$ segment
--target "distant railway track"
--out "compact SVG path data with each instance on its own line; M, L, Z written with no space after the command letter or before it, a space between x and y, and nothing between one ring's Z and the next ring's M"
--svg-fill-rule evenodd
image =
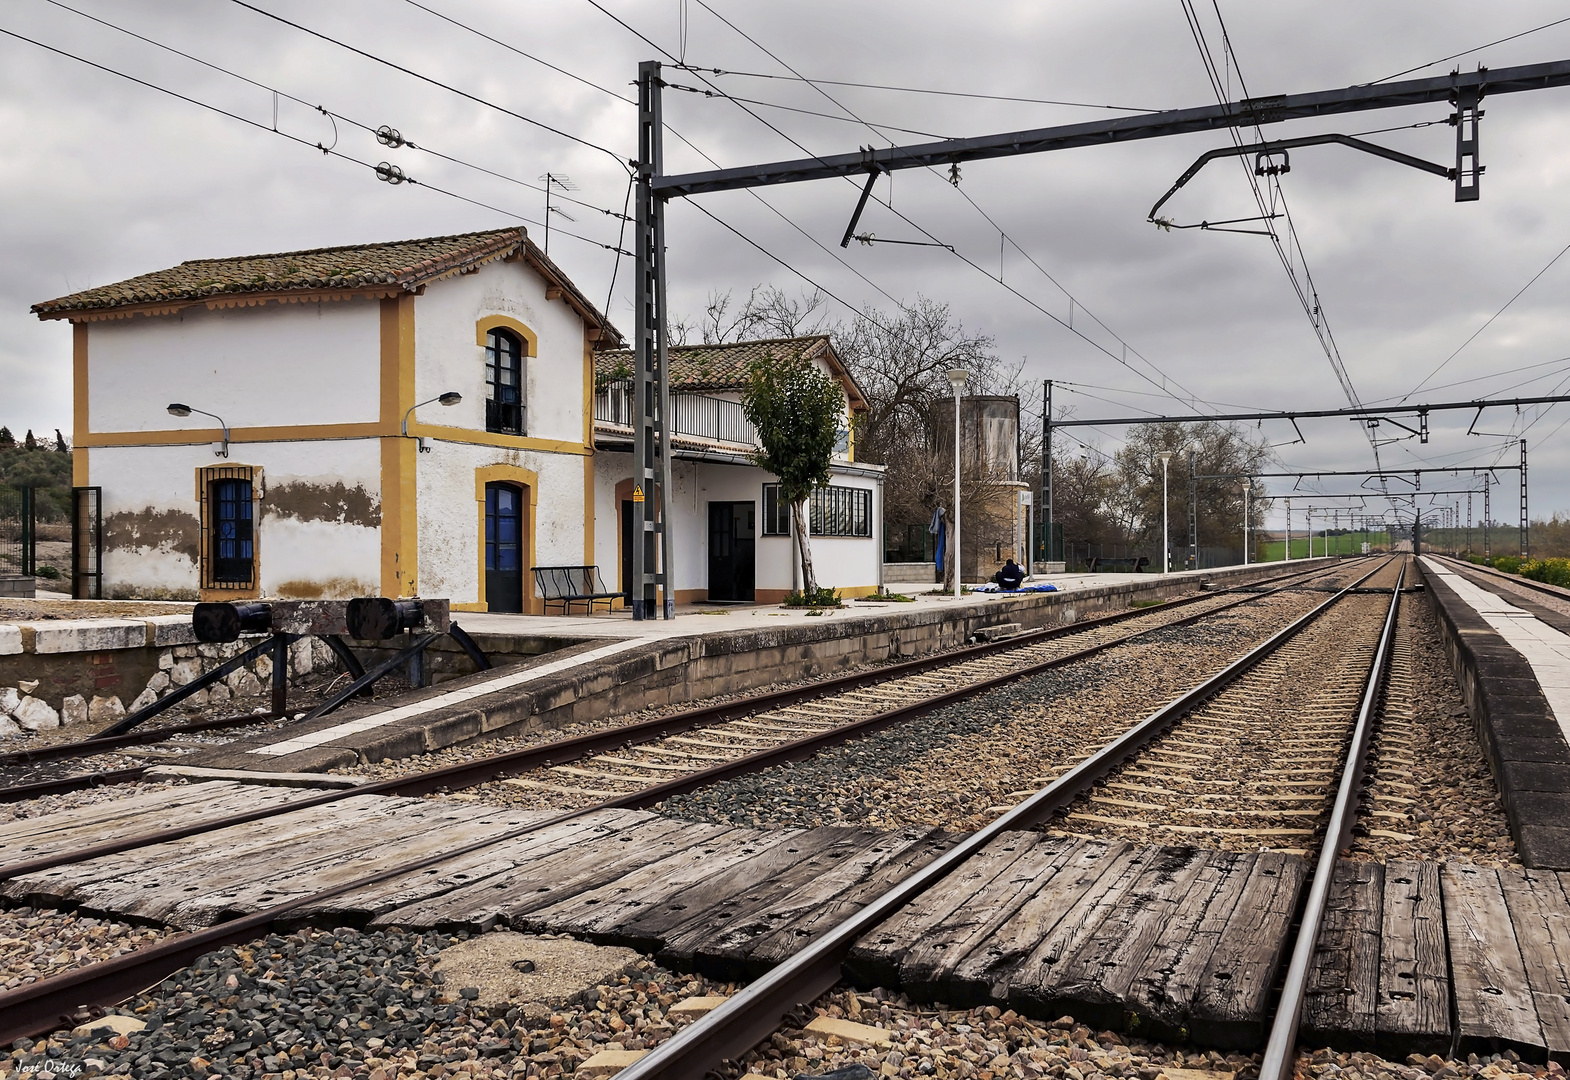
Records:
M629 745L658 744L680 733L744 723L743 738L728 738L725 759L676 776L654 778L658 781L450 850L423 858L133 953L0 994L0 1040L47 1029L83 1004L107 1004L154 982L214 947L247 940L298 908L375 885L601 809L649 807L675 794L720 780L810 756L823 747L862 736L1031 675L1103 652L1154 631L1190 624L1318 578L1347 575L1345 567L1285 575L1262 592L1206 594L1154 608L1134 610L857 674L689 711L669 717L439 769L307 797L257 810L120 838L89 847L18 861L0 868L0 881L363 795L419 795L460 789L530 768L557 769L564 762L605 754L624 755ZM749 718L815 701L817 711L830 694L854 702L840 723L828 728L816 718L799 727L763 724ZM678 743L688 761L700 761L688 752L713 748ZM891 687L896 679L908 684L899 690L868 694L868 688ZM964 668L963 677L934 676L935 672ZM1345 594L1345 590L1315 609L1319 611ZM1171 618L1174 608L1196 609Z

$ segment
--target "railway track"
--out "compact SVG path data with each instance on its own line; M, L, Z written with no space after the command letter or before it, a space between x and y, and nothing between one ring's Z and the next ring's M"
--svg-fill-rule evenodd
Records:
M708 739L721 747L674 743L682 757L650 755L632 761L705 763L707 767L672 777L647 769L658 782L452 849L428 856L131 954L0 994L0 1040L45 1030L86 1004L108 1004L152 983L219 945L244 941L300 907L373 886L569 820L596 809L643 807L710 782L814 754L819 747L851 739L1043 670L1102 652L1146 633L1193 622L1319 578L1347 575L1343 568L1288 575L1264 593L1204 595L1154 609L1122 613L858 675L837 677L809 687L760 695L667 718L463 764L300 799L254 811L127 836L87 848L50 854L0 867L0 881L305 809L353 796L426 794L469 786L532 767L558 768L560 762L597 755L625 756L629 744L668 743L675 733L745 723L734 735ZM820 700L827 690L846 698L839 724L827 727ZM811 701L815 704L789 726L754 719ZM1172 607L1190 608L1173 620Z
M670 1080L701 1075L727 1061L738 1061L754 1046L770 1037L795 1010L825 994L840 980L842 964L858 941L1005 833L1044 825L1086 795L1103 776L1128 772L1126 763L1143 758L1148 769L1159 754L1149 753L1169 731L1256 673L1269 680L1285 648L1318 624L1339 604L1364 599L1353 590L1375 579L1393 579L1375 634L1360 634L1362 675L1350 716L1342 714L1342 762L1334 783L1335 797L1317 828L1323 836L1261 1068L1260 1080L1288 1080L1293 1074L1297 1030L1305 999L1309 969L1327 904L1337 852L1350 839L1383 673L1389 659L1406 560L1393 558L1336 594L1201 685L1156 712L1030 797L899 883L700 1020L657 1047L620 1074L626 1080ZM1340 705L1347 700L1339 664L1329 676ZM1234 807L1235 817L1253 821L1260 816L1255 806ZM1293 780L1267 785L1278 790ZM1195 796L1214 792L1189 790Z
M891 665L873 671L819 681L799 690L750 696L713 710L694 710L648 725L623 728L626 739L590 749L564 741L558 754L520 758L513 763L522 771L548 759L558 771L557 782L541 785L559 795L600 798L635 789L636 783L616 782L623 774L644 777L690 772L708 762L726 760L847 725L853 717L865 718L898 704L918 701L978 681L1007 677L1111 647L1157 629L1185 625L1206 616L1332 574L1335 570L1318 569L1286 574L1247 589L1195 594L1146 609L1133 609L1083 621L1023 633L999 641ZM95 787L136 782L146 777L148 764L126 764L122 757L103 758L104 753L138 740L144 748L179 733L172 728L107 739L90 739L8 755L20 761L98 758L111 767L0 788L0 802L12 802ZM594 750L627 749L621 743L645 744L649 732L667 730L678 740L639 752L630 771L624 754L597 771L564 764ZM229 720L180 726L197 732L229 724ZM444 774L448 787L469 782L463 774ZM712 738L695 736L688 729L706 725ZM406 787L364 793L411 794ZM828 706L822 699L831 693L839 697ZM726 727L729 719L752 727ZM692 739L719 745L693 745ZM0 756L0 767L12 763Z

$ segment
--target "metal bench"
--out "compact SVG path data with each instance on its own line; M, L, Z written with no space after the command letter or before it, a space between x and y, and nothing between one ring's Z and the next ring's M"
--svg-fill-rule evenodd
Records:
M533 567L537 594L547 607L553 603L562 603L564 614L570 614L572 603L581 602L586 604L588 613L592 614L594 602L604 601L609 611L615 600L623 596L621 592L607 590L595 565Z
M1098 557L1086 559L1086 564L1090 573L1111 572L1140 572L1150 565L1150 559L1147 555L1136 557Z

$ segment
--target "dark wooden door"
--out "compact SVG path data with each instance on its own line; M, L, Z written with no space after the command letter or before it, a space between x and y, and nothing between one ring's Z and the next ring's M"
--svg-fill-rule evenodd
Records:
M709 507L709 575L708 598L716 602L752 601L755 597L755 557L756 511L754 502L710 502Z
M627 604L631 605L633 586L633 504L631 500L623 500L620 504L620 559L621 567L620 588Z
M522 490L517 486L505 483L488 483L486 487L485 544L485 588L488 611L519 613L523 611L524 548L522 543L524 527Z

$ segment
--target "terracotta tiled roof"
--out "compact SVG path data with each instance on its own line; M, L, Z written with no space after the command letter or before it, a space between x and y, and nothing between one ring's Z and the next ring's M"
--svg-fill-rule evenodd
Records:
M864 396L835 353L829 335L812 335L800 337L768 339L733 343L678 346L669 350L672 389L692 393L738 390L746 385L749 371L756 363L785 361L803 358L826 360L830 368L844 383L853 408L865 408ZM596 353L596 374L599 381L629 377L633 370L634 354L630 349L615 349Z
M519 252L562 292L586 320L602 328L601 342L618 345L622 337L519 227L451 236L230 258L191 260L174 267L32 305L32 311L42 318L70 318L77 315L133 307L183 306L189 303L216 299L286 297L291 294L374 289L411 292L420 286Z

